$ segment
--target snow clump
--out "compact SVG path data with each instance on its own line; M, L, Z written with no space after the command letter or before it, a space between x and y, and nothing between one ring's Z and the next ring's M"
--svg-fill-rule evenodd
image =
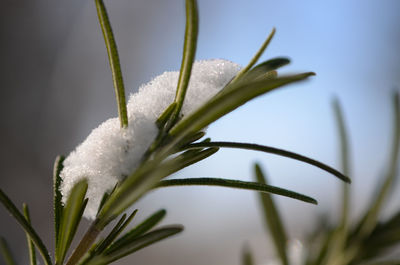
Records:
M112 118L107 120L91 132L84 142L79 145L64 161L64 167L61 173L62 183L61 189L64 204L73 185L85 177L88 182L88 189L86 195L89 199L84 215L87 219L95 219L99 205L104 192L111 190L118 181L131 174L139 164L143 155L158 133L158 129L154 123L161 114L174 100L179 76L179 72L165 72L139 88L138 92L130 95L127 106L129 126L125 129L120 129L120 122L118 118ZM219 91L241 70L238 64L222 59L196 61L193 65L191 77L181 114L186 115L202 105Z

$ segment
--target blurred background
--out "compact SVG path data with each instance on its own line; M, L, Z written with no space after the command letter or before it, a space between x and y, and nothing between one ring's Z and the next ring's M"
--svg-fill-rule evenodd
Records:
M318 75L303 83L292 85L256 99L210 126L207 134L215 140L245 141L274 146L301 153L338 168L338 143L331 102L336 96L342 104L350 133L352 164L353 216L357 216L368 202L380 174L384 171L390 145L392 120L391 95L394 90L400 90L400 22L398 18L399 1L341 0L329 1L199 0L200 30L197 59L224 58L245 65L275 25L277 33L262 59L278 56L289 56L293 62L281 72L315 71ZM56 154L69 154L100 122L118 115L106 52L97 18L94 1L0 0L0 125L0 186L18 205L29 201L33 222L47 244L52 244L52 167ZM119 264L233 264L240 264L240 251L245 241L251 246L260 265L274 255L264 229L256 195L252 192L219 188L195 187L191 188L170 188L152 192L134 206L140 208L138 221L160 208L167 208L168 215L164 223L183 223L186 229L183 234L140 251ZM127 93L134 93L140 85L167 70L179 70L185 22L183 0L118 0L106 2L119 49ZM184 171L182 177L217 177L249 180L253 179L253 162L258 161L268 173L271 183L315 197L319 202L319 207L284 198L276 198L292 237L300 239L312 228L316 215L329 212L334 220L340 200L340 181L323 171L289 159L247 151L221 150L217 155ZM21 265L27 262L24 233L0 206L0 234L8 239ZM386 213L398 209L400 196L395 196Z

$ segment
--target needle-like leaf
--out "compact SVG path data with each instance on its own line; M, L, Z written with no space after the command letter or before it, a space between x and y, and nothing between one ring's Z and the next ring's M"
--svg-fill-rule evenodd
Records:
M257 52L250 61L247 66L240 71L232 81L232 83L233 83L238 80L251 69L261 56L264 52L265 50L268 46L274 35L276 31L274 27L271 32L267 38Z
M163 128L168 120L169 120L172 114L175 110L177 104L176 102L172 102L174 103L170 104L158 118L156 122L156 124L159 129L163 129Z
M136 214L138 210L134 210L131 215L126 219L126 214L123 215L119 221L108 235L98 246L95 250L95 254L99 254L103 252L106 248L110 247L111 245L118 236L126 227L131 221Z
M46 265L50 265L52 264L51 259L49 255L49 253L43 242L31 225L27 222L26 218L23 215L12 202L4 192L0 189L0 201L5 207L8 211L16 220L22 227L26 233L30 235L31 239L34 243L39 251Z
M197 44L198 28L198 15L197 0L186 0L186 23L184 44L182 61L181 66L178 82L175 100L176 106L174 110L173 114L171 118L171 126L176 122L179 117L180 112L183 105L184 100L189 82L193 63L195 58L196 48Z
M125 96L125 90L117 47L105 5L104 4L103 0L95 0L98 16L100 24L103 34L106 46L111 70L112 74L113 80L116 96L121 127L128 127L128 121L126 105Z
M250 190L275 194L287 197L314 204L317 204L317 201L311 197L288 190L277 187L254 182L250 182L237 180L228 179L212 178L186 178L184 179L176 179L162 180L157 187L183 186L195 185L218 186L224 187L241 189Z
M279 58L274 58L266 61L256 66L243 75L238 82L243 83L247 83L256 81L261 79L267 77L270 72L290 63L290 61L288 58L278 57Z
M29 251L30 261L30 265L36 265L36 253L34 244L29 234L27 232L26 234L27 242ZM31 223L28 205L24 204L23 204L23 212L26 219L29 224L31 224Z
M287 235L284 226L283 221L280 216L280 214L272 196L268 193L260 193L259 196L263 209L265 221L267 228L271 234L273 239L276 250L280 258L283 265L289 265L288 257L286 251ZM258 164L255 164L255 174L257 182L266 185L268 184L266 178Z
M121 248L125 245L132 241L134 239L142 235L150 230L154 227L164 218L166 214L166 210L162 209L161 209L146 219L141 223L134 228L132 229L116 241L107 249L107 253L113 252L115 250Z
M124 257L145 247L152 244L174 235L182 231L183 227L180 225L172 225L161 228L155 230L136 238L132 239L132 241L128 242L119 248L115 249L112 251L107 251L102 255L95 258L86 265L94 265L107 264Z
M338 100L336 98L333 102L333 107L335 115L338 132L340 141L340 145L341 169L345 176L349 176L350 172L349 153L349 148L347 132L342 109ZM345 231L347 230L348 222L348 217L350 202L349 203L350 197L350 186L344 183L342 186L342 195L341 220L341 225Z
M214 147L225 148L234 148L251 150L264 152L278 155L290 158L310 164L330 173L342 180L346 182L350 182L349 178L333 168L316 160L307 157L296 153L268 146L261 145L248 143L226 142L202 142L198 143L188 144L185 148L189 149L198 148Z
M63 212L61 221L60 226L60 232L59 245L55 252L56 264L62 264L64 260L80 221L85 207L87 202L85 199L85 197L88 186L87 180L84 179L76 184L72 189L70 193Z
M15 265L17 264L12 254L6 241L3 237L0 237L0 253L4 260L6 265Z
M63 156L57 156L57 157L54 164L53 175L53 203L54 213L55 235L55 242L56 248L58 247L59 237L59 233L61 216L63 211L62 194L60 189L61 187L62 180L60 176L60 174L63 168L63 164L64 158Z

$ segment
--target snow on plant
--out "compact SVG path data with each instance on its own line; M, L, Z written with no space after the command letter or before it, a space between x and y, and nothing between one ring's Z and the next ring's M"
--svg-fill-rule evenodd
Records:
M121 235L133 219L137 211L126 213L136 201L152 189L180 185L210 185L251 190L280 195L315 204L316 200L305 195L263 183L215 178L164 179L172 174L213 155L221 148L239 148L271 153L295 159L318 167L349 183L349 178L336 170L318 161L292 152L272 147L248 143L214 142L209 138L203 139L205 127L256 97L286 85L306 79L315 74L311 72L278 77L277 69L289 63L288 58L275 58L256 64L274 35L274 29L246 67L240 69L237 64L223 60L211 60L194 62L198 31L197 0L186 0L186 25L182 61L180 72L167 72L140 88L138 93L132 95L126 105L124 86L116 44L103 0L95 0L96 7L108 54L116 95L119 117L108 120L95 129L82 144L65 159L60 155L56 160L54 170L54 224L55 242L54 261L50 255L48 249L30 223L28 207L24 205L22 214L2 190L0 190L0 201L26 232L30 256L30 265L36 265L36 248L46 265L98 265L111 263L149 245L183 231L182 225L172 225L153 229L166 214L165 210L159 211ZM83 215L93 220L74 250L69 249ZM0 251L9 265L15 263L5 241L0 239ZM113 228L99 239L100 233L115 219Z
M64 167L61 172L62 184L61 189L65 203L70 191L76 183L83 179L87 179L88 183L87 197L90 198L86 207L84 216L90 219L95 219L102 196L106 192L110 192L119 180L121 181L136 169L145 152L157 135L158 131L156 124L157 119L162 113L173 101L178 80L179 72L166 72L140 87L138 92L131 95L127 105L128 117L128 127L121 130L118 118L109 119L93 130L86 140L77 147L64 161ZM184 116L192 112L216 94L236 75L240 68L238 64L226 60L217 59L198 61L194 63L186 97L182 109L182 115Z

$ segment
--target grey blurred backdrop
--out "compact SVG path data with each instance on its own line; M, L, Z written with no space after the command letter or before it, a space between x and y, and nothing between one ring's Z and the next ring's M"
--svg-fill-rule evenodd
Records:
M379 174L383 171L391 134L391 94L400 85L400 23L398 19L399 1L346 0L332 1L199 0L200 30L197 59L224 58L245 65L274 25L277 29L276 36L263 58L286 55L292 59L292 64L283 72L315 71L318 75L307 82L266 95L237 110L209 128L209 135L216 140L248 141L289 149L318 159L337 167L337 140L331 105L333 95L342 101L351 136L354 184L353 216L357 216L366 204ZM16 203L29 202L33 222L47 244L52 244L51 184L52 165L56 154L67 154L101 122L117 115L110 71L93 1L0 0L0 125L0 187L7 192ZM255 249L257 261L262 265L273 254L263 228L255 194L251 192L199 187L190 189L173 188L152 192L136 205L140 210L138 220L162 207L169 211L165 223L183 223L186 228L184 234L139 252L119 264L239 264L239 252L245 241ZM136 91L140 84L167 70L177 70L180 64L184 27L184 0L115 0L106 1L118 44L128 94ZM315 213L328 212L335 215L339 197L339 182L329 175L309 166L283 158L241 151L223 150L214 157L183 172L186 177L226 177L248 180L252 179L252 163L258 160L269 173L272 184L291 189L316 197L321 204L317 207L284 198L277 198L293 238L301 238L311 227ZM21 265L27 261L24 233L0 206L0 234L8 239ZM387 213L399 207L398 197L393 199Z

